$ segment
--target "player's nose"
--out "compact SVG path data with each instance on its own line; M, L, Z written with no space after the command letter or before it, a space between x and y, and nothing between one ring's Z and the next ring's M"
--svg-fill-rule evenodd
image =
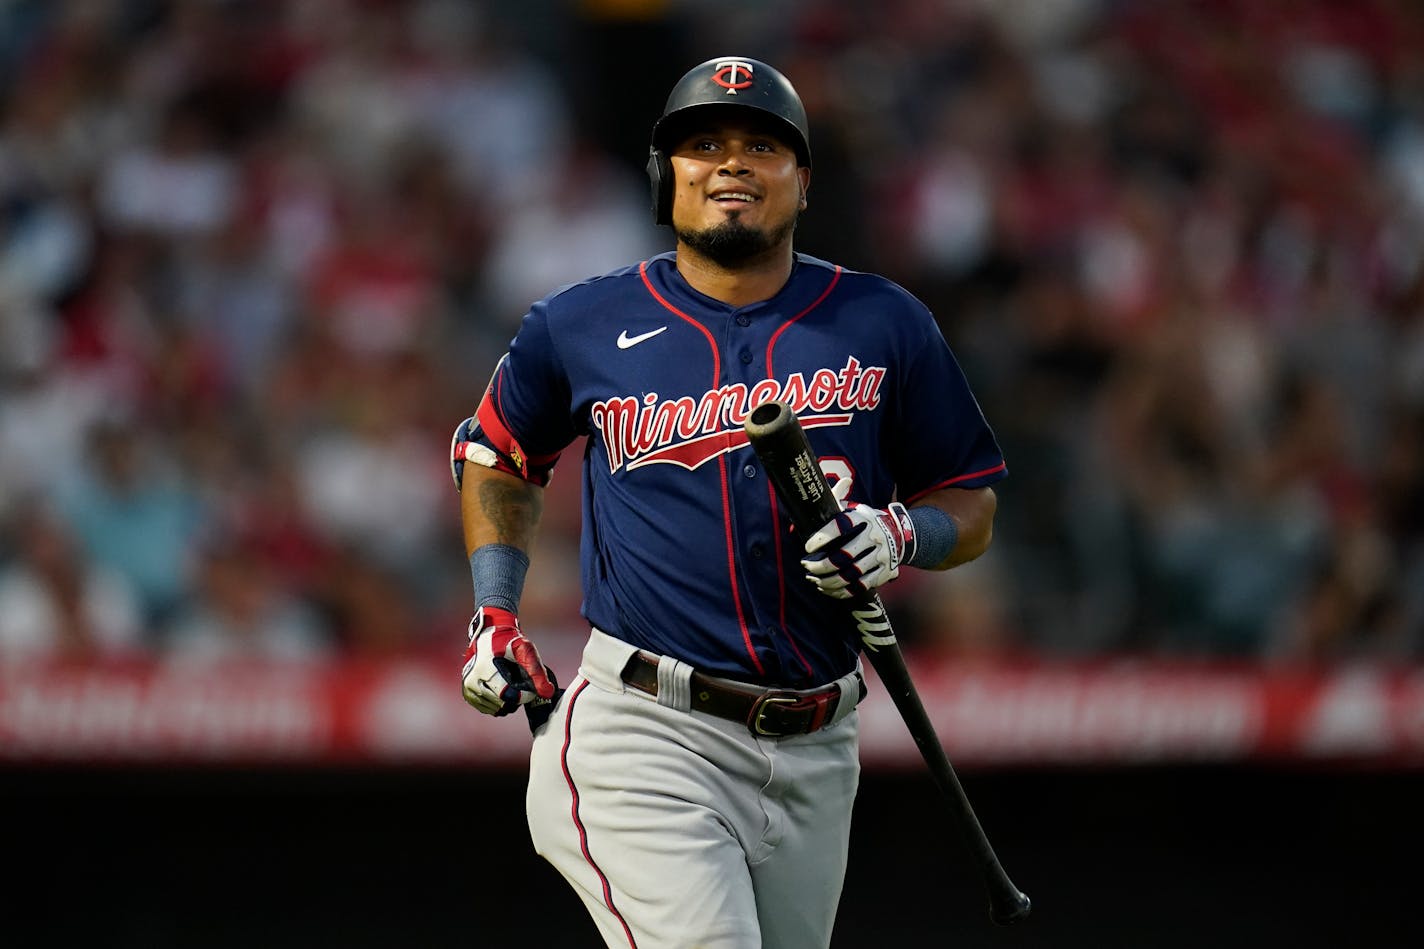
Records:
M721 160L718 166L718 173L722 175L738 175L751 173L751 168L744 151L744 146L737 142L730 142L723 150L721 154Z

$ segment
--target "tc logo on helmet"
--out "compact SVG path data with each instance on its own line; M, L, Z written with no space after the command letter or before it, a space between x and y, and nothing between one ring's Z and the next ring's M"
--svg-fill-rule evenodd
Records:
M737 90L747 88L752 85L753 64L743 61L730 60L716 62L714 66L715 70L711 80L726 89L728 95L737 95Z

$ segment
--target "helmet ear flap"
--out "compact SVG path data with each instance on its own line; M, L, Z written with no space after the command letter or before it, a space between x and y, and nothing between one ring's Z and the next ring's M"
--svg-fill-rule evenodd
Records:
M651 147L646 168L649 177L654 223L658 225L670 225L672 221L672 207L674 178L670 162L661 149Z

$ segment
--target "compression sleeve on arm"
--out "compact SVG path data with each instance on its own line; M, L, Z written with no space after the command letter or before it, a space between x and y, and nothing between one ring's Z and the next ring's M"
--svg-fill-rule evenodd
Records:
M923 505L908 509L908 516L914 525L916 546L913 556L906 562L912 566L927 569L934 569L950 555L958 541L958 527L948 513L932 505Z
M527 555L516 547L505 544L492 543L480 546L469 556L469 560L477 607L491 606L517 613L529 563Z

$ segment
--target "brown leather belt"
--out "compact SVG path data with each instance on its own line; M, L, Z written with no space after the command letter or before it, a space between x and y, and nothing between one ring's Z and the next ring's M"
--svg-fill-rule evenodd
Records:
M800 691L735 684L694 671L691 675L691 708L724 719L745 724L755 736L773 738L814 732L831 720L842 697L840 687L834 684L811 690ZM621 674L624 683L654 697L658 694L658 657L639 651L631 657ZM864 682L857 700L864 697Z

